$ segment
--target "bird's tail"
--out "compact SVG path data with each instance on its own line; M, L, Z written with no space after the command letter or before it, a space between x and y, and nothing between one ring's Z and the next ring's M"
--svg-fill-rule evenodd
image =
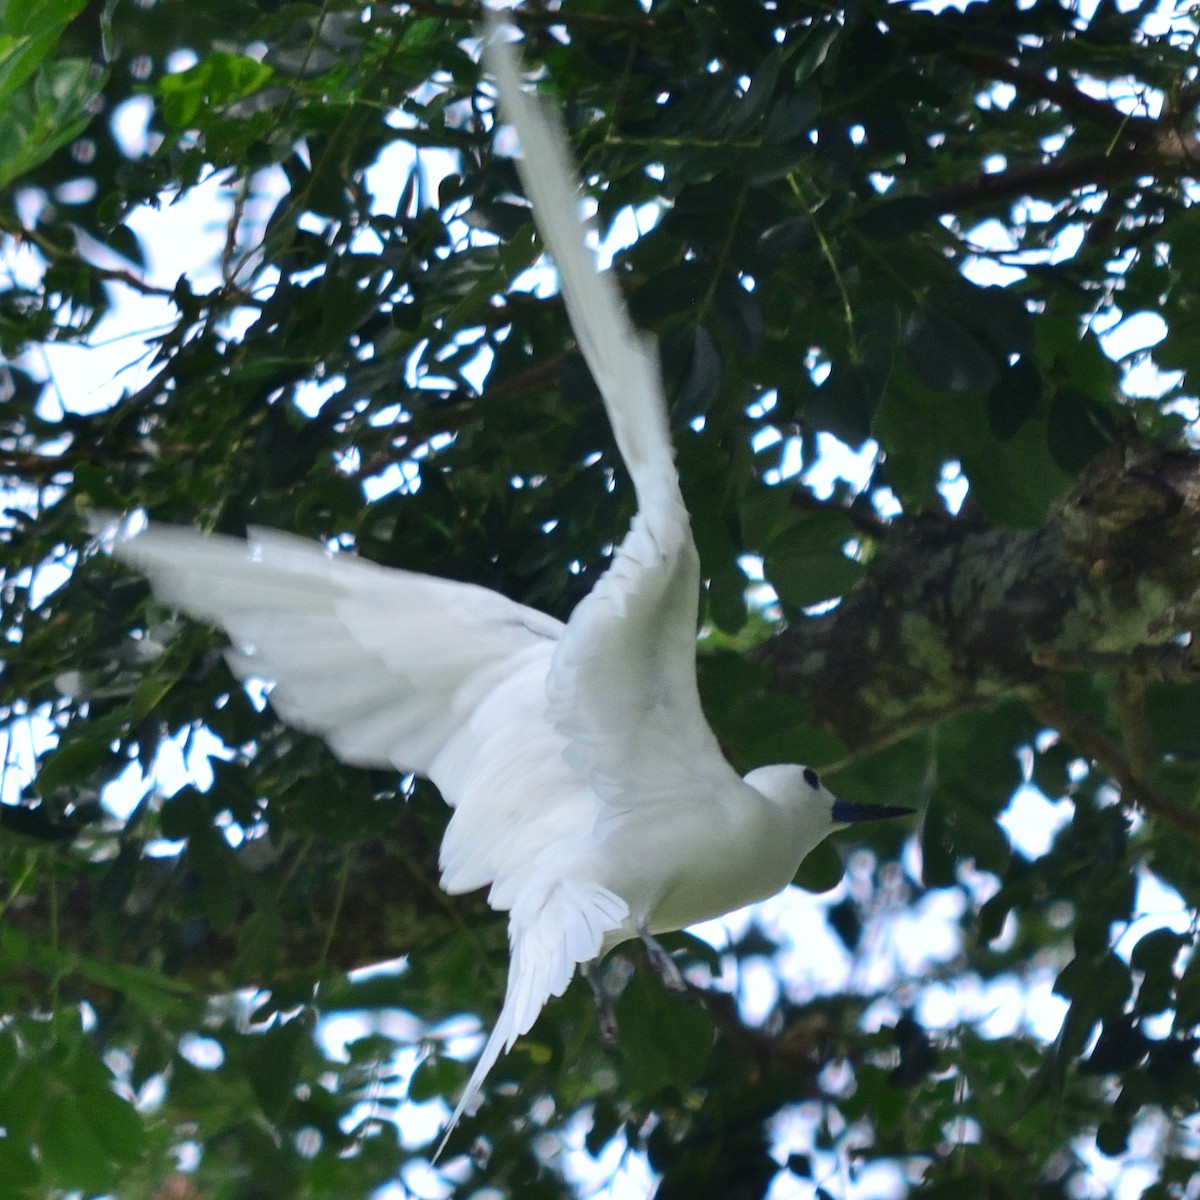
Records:
M503 1008L465 1087L433 1157L434 1163L441 1156L449 1137L501 1054L509 1051L518 1037L529 1030L549 997L563 995L578 965L599 957L607 933L622 926L629 917L629 908L619 896L598 884L559 877L542 886L528 886L516 900L510 913L509 928L511 959Z

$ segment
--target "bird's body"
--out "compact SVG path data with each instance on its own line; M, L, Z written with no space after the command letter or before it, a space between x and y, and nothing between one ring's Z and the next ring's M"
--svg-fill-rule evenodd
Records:
M637 516L603 577L565 624L485 589L377 566L280 533L253 530L247 541L158 526L115 542L116 554L147 573L160 599L223 627L234 643L229 662L240 676L270 680L272 704L286 721L320 735L348 763L415 771L432 779L454 811L441 850L442 886L453 894L489 887L489 904L508 913L511 959L505 1003L452 1120L453 1126L500 1053L530 1027L548 998L562 993L578 968L630 937L677 929L771 895L789 883L805 854L836 826L832 798L810 769L791 765L762 768L741 779L726 761L701 711L695 672L700 567L676 475L654 345L633 330L612 280L598 274L575 213L577 194L567 153L555 128L520 87L515 56L492 34L487 55L507 117L516 125L526 156L521 173L539 226L555 262L574 330L600 391L638 498Z

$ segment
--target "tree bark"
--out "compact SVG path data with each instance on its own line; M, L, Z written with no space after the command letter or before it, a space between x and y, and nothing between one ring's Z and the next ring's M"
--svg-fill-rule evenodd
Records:
M1134 798L1200 837L1200 818L1153 791L1111 734L1074 718L1058 699L1065 681L1076 672L1113 673L1136 694L1158 681L1192 682L1200 678L1200 661L1192 638L1200 616L1200 454L1137 440L1113 445L1095 459L1039 529L992 529L967 519L938 515L899 519L880 540L865 581L830 613L782 632L756 652L771 669L771 688L804 698L857 758L958 713L985 709L1005 699L1020 698L1089 756L1097 759Z

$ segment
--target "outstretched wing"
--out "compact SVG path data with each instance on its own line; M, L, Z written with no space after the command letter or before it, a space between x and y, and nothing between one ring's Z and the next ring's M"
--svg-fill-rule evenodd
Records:
M316 543L272 531L252 530L247 541L170 526L152 526L134 537L116 536L113 553L147 575L159 599L222 628L234 643L228 659L237 676L271 681L270 701L285 721L322 736L343 761L428 774L431 763L485 697L506 676L514 656L526 657L539 644L548 652L564 628L560 622L481 587L380 567L348 554L332 554Z
M634 482L639 511L602 580L574 611L556 650L548 683L552 719L570 741L570 763L586 774L602 799L617 810L687 786L716 772L730 772L701 711L695 675L695 652L700 582L698 558L677 480L655 342L634 330L612 277L598 272L577 214L579 193L568 152L553 119L523 89L512 45L500 40L492 18L486 48L487 62L499 85L501 111L516 128L525 156L517 165L542 237L559 273L562 293L578 343L601 393L623 459Z

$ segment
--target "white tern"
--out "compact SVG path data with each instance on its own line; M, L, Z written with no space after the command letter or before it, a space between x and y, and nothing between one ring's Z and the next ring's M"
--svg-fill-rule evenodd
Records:
M624 940L682 928L773 895L791 882L802 860L828 833L850 821L908 811L837 802L809 766L765 765L740 778L727 763L701 709L695 674L700 566L676 474L655 342L634 330L611 276L599 273L577 214L580 190L557 122L522 87L516 53L491 29L485 60L498 85L501 112L516 129L525 156L517 165L538 228L559 275L561 291L579 347L598 386L636 496L638 512L604 575L564 623L486 589L376 565L279 532L252 530L247 541L154 525L138 534L117 532L113 553L146 574L160 600L223 628L231 640L230 663L238 677L270 680L270 702L285 721L323 737L342 761L427 775L453 809L440 853L441 886L455 895L488 886L488 904L508 914L511 959L504 1005L445 1132L453 1128L499 1056L531 1027L548 998L562 994L576 971Z

